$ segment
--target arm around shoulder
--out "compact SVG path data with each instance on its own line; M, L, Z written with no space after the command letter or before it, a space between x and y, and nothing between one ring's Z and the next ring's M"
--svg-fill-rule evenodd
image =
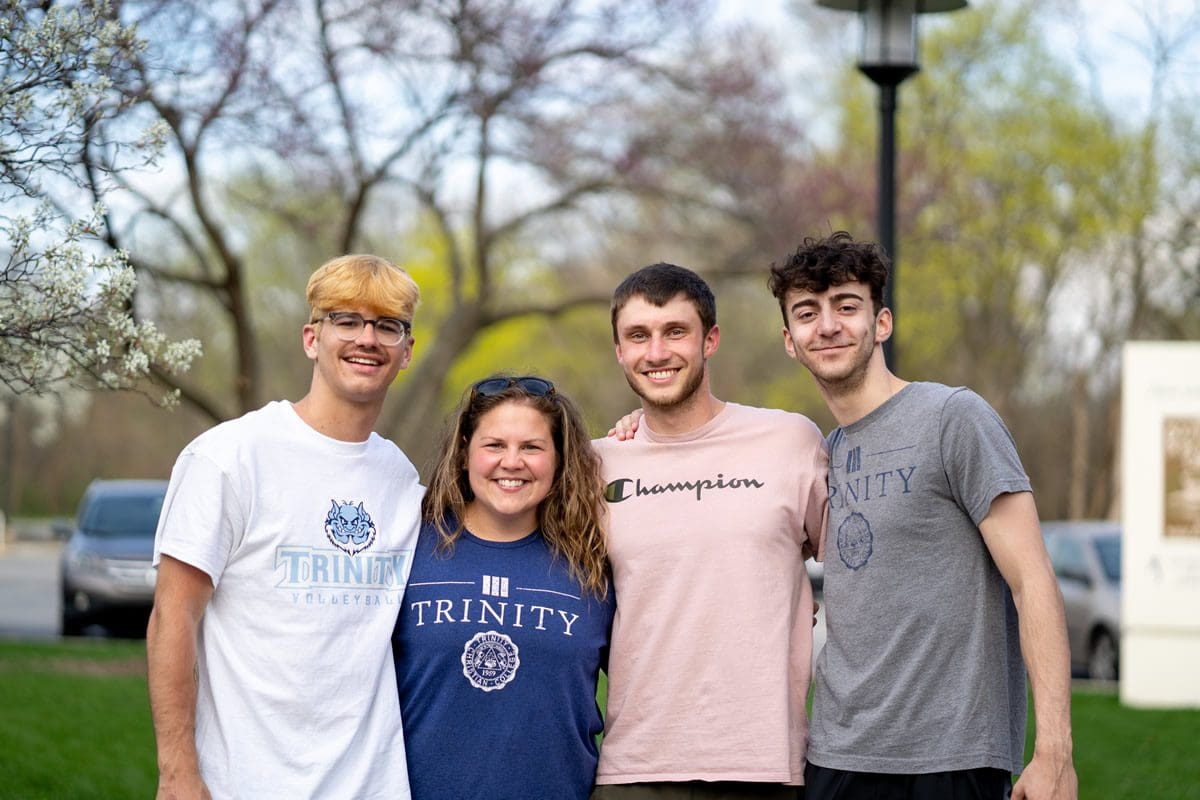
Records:
M1073 765L1070 708L1070 666L1062 598L1042 539L1036 506L1030 492L1014 492L996 496L980 528L984 541L998 569L1010 587L1017 610L1021 648L1032 688L1036 726L1034 755L1014 788L1013 800L1050 798L1072 800L1077 797L1077 779Z
M808 545L809 553L816 561L823 562L825 558L825 550L829 512L829 495L828 484L829 462L828 452L825 440L819 433L814 451L813 478L807 503L805 527L808 533Z
M195 741L197 640L200 622L213 592L212 580L206 572L164 554L160 560L154 604L147 631L148 682L152 715L155 732L159 773L158 798L209 798L210 794L200 775Z

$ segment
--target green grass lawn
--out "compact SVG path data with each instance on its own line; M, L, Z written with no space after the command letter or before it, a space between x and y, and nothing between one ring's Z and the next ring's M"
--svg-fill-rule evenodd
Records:
M1076 770L1079 778L1079 797L1085 800L1096 798L1142 798L1158 800L1200 800L1200 710L1146 710L1121 707L1115 694L1075 691L1072 696L1072 719ZM1032 735L1027 740L1027 758L1031 751Z
M92 800L154 797L156 782L154 744L146 691L143 642L82 641L21 643L0 641L0 800ZM1178 711L1135 710L1121 707L1113 694L1079 689L1072 697L1075 757L1081 798L1179 800L1200 800L1200 710Z
M95 798L153 798L157 784L153 734L146 690L144 642L79 641L67 643L0 643L0 797L4 800L81 800Z

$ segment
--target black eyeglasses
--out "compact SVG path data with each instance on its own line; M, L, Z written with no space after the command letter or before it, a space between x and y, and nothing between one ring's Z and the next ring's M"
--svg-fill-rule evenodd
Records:
M553 396L556 392L553 382L534 376L522 376L520 377L506 377L486 379L478 382L472 386L472 399L477 395L487 397L497 396L515 385L527 394L538 397Z
M411 324L407 321L391 317L380 317L376 319L366 319L359 314L352 312L329 312L326 316L313 321L317 322L328 320L331 324L337 337L343 341L354 341L359 338L368 324L373 326L376 337L380 344L387 346L399 345L411 330Z

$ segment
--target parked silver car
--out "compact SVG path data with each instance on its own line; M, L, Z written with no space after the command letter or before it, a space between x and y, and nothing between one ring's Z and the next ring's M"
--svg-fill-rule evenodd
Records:
M89 485L81 500L74 525L62 555L62 634L79 635L88 625L133 621L134 630L144 631L145 620L152 605L157 572L151 566L155 531L168 483L161 480L96 480Z
M1116 680L1119 674L1121 564L1121 530L1118 523L1090 520L1043 522L1042 531L1064 601L1072 664L1073 668L1084 669L1091 678L1099 680Z

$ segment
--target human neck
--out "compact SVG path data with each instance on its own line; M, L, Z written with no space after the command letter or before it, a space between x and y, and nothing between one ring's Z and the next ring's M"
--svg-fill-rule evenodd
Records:
M498 517L485 511L476 501L471 501L464 510L463 525L476 537L489 541L504 542L518 541L528 535L537 528L536 512L514 518Z
M824 384L818 381L818 385L828 407L840 427L844 427L860 420L882 405L909 383L892 374L880 359L877 366L873 363L861 381L854 385L838 384Z
M324 397L318 391L313 390L292 405L300 419L322 435L339 441L352 442L362 442L367 440L372 432L382 407L382 402L359 405Z
M679 404L665 407L652 405L643 400L642 406L646 423L654 432L665 435L677 435L694 431L707 423L723 410L725 403L712 395L705 383L687 400Z

